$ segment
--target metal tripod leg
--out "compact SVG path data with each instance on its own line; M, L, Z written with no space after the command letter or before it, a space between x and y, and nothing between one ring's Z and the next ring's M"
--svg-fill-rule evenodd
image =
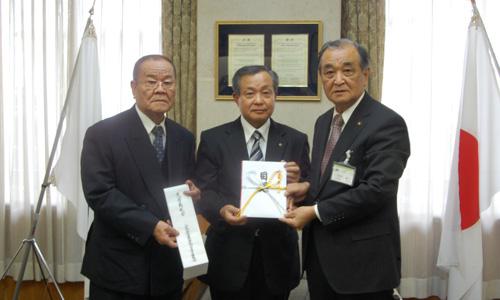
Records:
M1 277L0 280L3 280L6 276L8 272L12 266L15 260L19 254L25 244L26 244L27 240L23 240L15 254L9 263L7 267Z
M53 282L57 292L61 300L64 300L64 298L61 291L56 283L56 279L55 278L51 272L50 269L43 256L37 242L33 238L32 244L34 248L35 255L37 256L37 260L42 263L49 276L49 279Z
M51 290L49 284L49 282L45 274L44 270L42 266L42 263L39 257L40 256L34 255L38 263L39 268L42 279L45 285L45 289L50 299L51 300L55 299L52 296Z
M53 282L57 292L61 300L65 300L60 289L43 256L36 240L34 238L30 239L24 239L22 243L18 249L15 255L2 275L2 279L4 278L9 270L12 266L15 260L24 246L26 246L22 261L22 265L17 278L14 294L12 300L18 300L26 266L28 261L31 248L33 248L34 254L44 277L45 277L42 268L43 267L46 271L49 276L49 279ZM46 282L47 289L48 289L47 280Z
M29 256L29 255L31 248L31 244L30 239L27 239L23 240L23 245L26 244L25 250L22 261L21 268L18 275L16 282L15 290L14 295L12 299L17 300L19 296L21 286L24 275L25 270Z

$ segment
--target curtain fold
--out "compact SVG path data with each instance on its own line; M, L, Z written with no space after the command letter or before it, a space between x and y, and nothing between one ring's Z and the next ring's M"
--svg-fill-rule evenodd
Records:
M171 58L176 68L176 76L177 80L176 85L177 90L176 97L176 102L174 106L168 114L170 118L188 128L191 132L196 133L196 31L197 0L162 0L162 12L163 52L167 57Z
M5 141L3 131L4 133L4 120L3 115L4 111L3 104L4 102L3 87L3 38L4 34L2 30L0 30L0 170L5 170L4 156L4 149ZM5 228L5 223L6 215L4 207L3 209L4 203L2 199L6 197L5 188L4 172L0 171L0 245L0 266L0 272L3 274L6 266L4 262L6 257L5 252L5 247L2 241L6 240L5 230L2 230L1 228ZM0 3L0 27L4 27L2 22L4 14L3 12L5 8Z
M457 125L458 111L462 89L464 54L468 24L472 15L471 1L443 1L439 0L413 1L386 0L387 17L383 90L383 102L402 115L408 125L412 150L405 172L399 183L398 205L401 233L402 255L402 279L400 289L402 296L422 298L435 295L445 300L447 289L447 274L436 267L446 198L451 170L451 160ZM500 206L498 203L482 214L484 299L500 298L500 260L498 253L500 242ZM477 3L497 56L500 51L500 34L496 29L500 24L496 13L500 8L500 3L495 0L484 0Z
M24 239L29 235L33 213L37 202L51 149L53 144L61 110L65 100L68 85L87 19L93 0L1 0L0 5L0 219L0 273L4 271ZM113 115L132 106L134 102L130 88L133 66L136 60L143 55L161 52L161 0L136 1L123 0L119 1L96 1L94 20L97 36L101 77L102 107L103 117ZM58 282L84 280L80 273L83 252L83 242L76 233L77 212L75 207L54 188L50 187L46 190L36 234L36 239L47 262ZM40 279L39 267L31 254L23 280ZM16 278L21 265L21 254L7 274Z
M47 1L11 1L1 1L0 7L1 21L1 49L0 92L2 101L0 146L2 150L0 176L1 180L0 215L0 271L3 272L15 254L23 239L29 236L33 214L35 210L55 133L67 86L68 70L68 58L76 45L69 43L65 38L68 26L67 0ZM43 202L36 234L36 239L49 266L58 282L83 280L80 274L82 250L82 242L75 234L75 211L66 205L66 201L57 193L52 193L52 189L47 189ZM41 279L38 265L30 255L23 279ZM22 253L17 258L8 274L15 277L21 268Z
M363 46L368 50L371 63L371 70L368 85L368 92L376 99L381 100L382 78L384 59L385 20L385 0L342 0L341 23L341 37L350 39L357 42Z

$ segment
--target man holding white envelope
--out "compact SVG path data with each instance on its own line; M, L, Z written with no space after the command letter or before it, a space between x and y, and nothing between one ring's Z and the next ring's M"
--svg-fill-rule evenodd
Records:
M89 128L86 133L81 158L82 186L87 201L95 215L88 237L82 267L82 274L90 279L90 300L113 299L143 300L166 299L182 299L183 268L177 247L176 237L179 233L170 222L170 212L165 201L164 188L185 183L191 188L187 195L195 198L199 197L199 191L190 180L194 169L195 140L193 134L166 116L166 112L170 110L175 102L176 86L175 67L169 59L161 55L146 55L135 63L131 88L136 103L130 109L97 123Z
M209 259L208 273L205 279L210 287L212 299L287 299L291 289L298 285L300 277L299 266L299 256L297 231L276 220L279 215L266 215L265 207L271 210L286 210L281 203L284 198L284 182L297 182L306 177L310 167L309 156L309 147L306 135L294 129L271 120L278 87L278 77L275 72L264 66L246 66L239 69L233 77L233 98L240 110L241 116L236 120L202 132L198 151L196 171L197 183L202 192L202 198L199 203L200 210L211 225L207 232L206 248ZM261 212L258 207L252 215L261 217L257 218L246 216L261 200ZM256 161L274 162L260 166ZM251 161L247 167L242 161ZM242 179L242 164L245 175ZM246 197L245 189L249 190Z

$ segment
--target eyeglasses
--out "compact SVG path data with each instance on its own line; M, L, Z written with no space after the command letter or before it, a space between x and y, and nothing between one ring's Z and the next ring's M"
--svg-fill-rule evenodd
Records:
M175 81L171 80L172 81L162 81L148 80L141 83L147 88L150 89L155 89L159 87L160 85L164 87L166 89L173 89L171 88L175 87Z

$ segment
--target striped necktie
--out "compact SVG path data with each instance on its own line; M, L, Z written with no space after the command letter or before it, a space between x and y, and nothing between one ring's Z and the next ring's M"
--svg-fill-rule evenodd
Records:
M163 140L164 134L164 130L162 126L155 126L152 131L153 135L154 135L153 146L155 150L157 160L161 163L163 160L165 153L164 143Z
M249 158L252 161L259 161L263 160L263 154L260 147L260 140L262 137L262 136L257 130L253 133L252 137L254 140L254 142L252 146Z
M326 145L323 157L321 163L321 177L324 173L327 166L334 148L340 136L343 124L344 124L341 114L337 114L333 119L331 124L331 128L329 138Z

